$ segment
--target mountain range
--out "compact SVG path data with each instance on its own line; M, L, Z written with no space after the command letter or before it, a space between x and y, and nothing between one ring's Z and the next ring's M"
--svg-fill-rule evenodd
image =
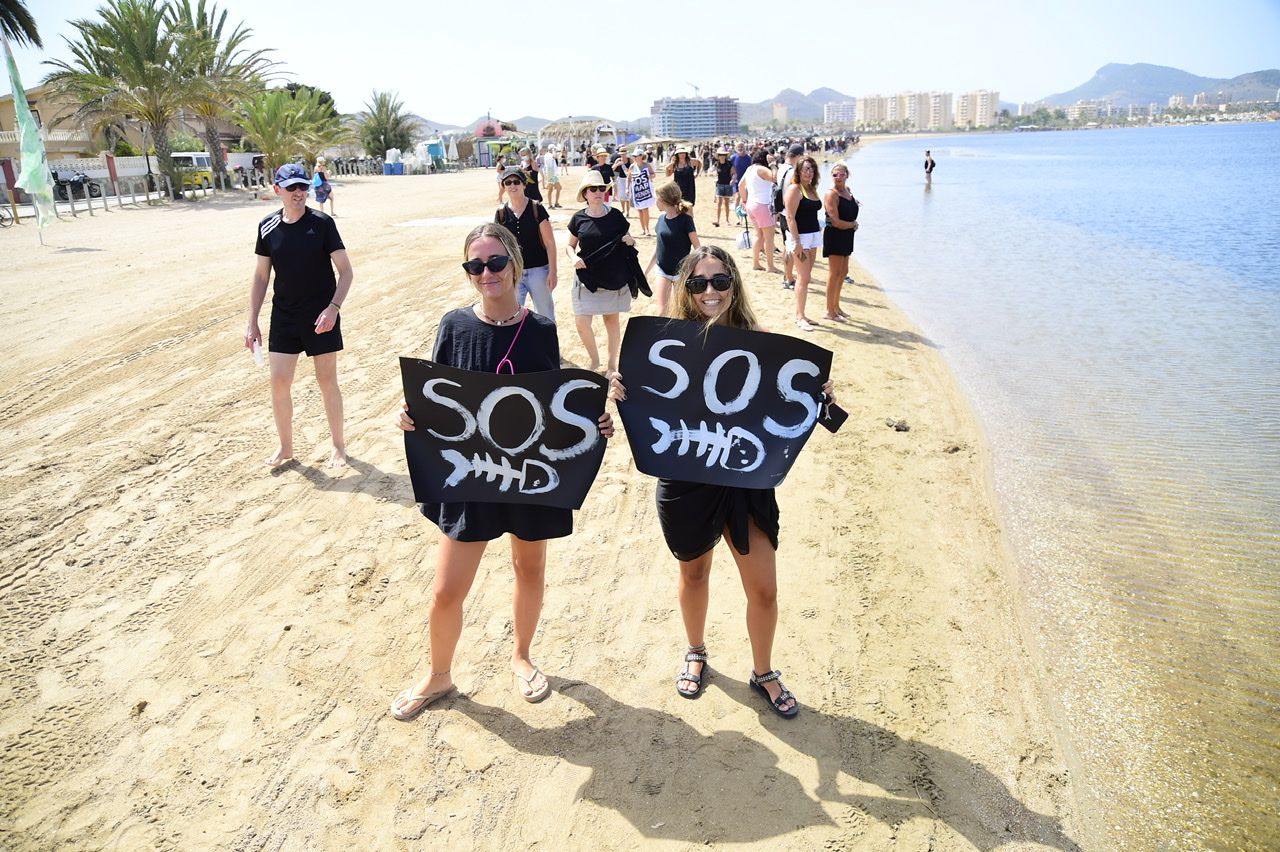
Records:
M1109 100L1118 108L1134 104L1144 106L1153 102L1164 105L1172 95L1184 95L1189 103L1196 94L1203 92L1228 94L1233 101L1256 100L1276 100L1280 84L1280 69L1269 69L1252 72L1228 79L1201 77L1179 69L1143 63L1126 64L1112 63L1101 67L1090 80L1070 90L1046 96L1038 100L1053 105L1066 106L1081 100ZM754 125L767 124L773 117L773 103L786 105L789 119L821 121L825 103L854 100L851 96L823 86L806 94L787 87L773 97L757 102L739 102L740 119L743 124ZM462 127L413 115L426 132L443 132L470 131L487 117L481 115ZM535 132L555 120L523 115L512 122L523 131ZM646 115L632 120L599 119L642 133L648 132L651 117ZM1016 104L1001 102L1002 107L1016 110ZM591 116L574 116L576 120Z
M1154 102L1164 106L1173 95L1184 95L1189 104L1195 95L1202 92L1213 94L1220 92L1230 96L1233 101L1262 100L1275 100L1280 86L1280 70L1272 69L1257 71L1227 79L1202 77L1174 68L1143 63L1129 64L1112 63L1101 67L1089 81L1069 91L1048 95L1041 100L1054 105L1069 105L1081 100L1110 100L1115 106L1144 105Z

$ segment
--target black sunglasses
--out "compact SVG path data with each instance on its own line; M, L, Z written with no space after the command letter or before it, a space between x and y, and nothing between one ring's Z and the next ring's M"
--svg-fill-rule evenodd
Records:
M526 182L521 178L514 177L507 179L502 182L504 186L521 186Z
M498 273L507 267L511 260L510 256L500 255L496 255L487 260L473 259L466 261L461 264L462 268L470 275L475 276L479 276L485 268L494 273Z
M699 294L704 293L709 285L719 292L724 292L729 290L732 284L732 276L723 273L714 275L709 278L703 277L691 277L685 280L685 288L692 294Z
M590 185L586 187L586 191L598 191L603 192L608 190L608 187L604 185Z
M300 190L307 191L310 185L309 183L300 183L287 186L282 186L281 189L286 192L291 192Z

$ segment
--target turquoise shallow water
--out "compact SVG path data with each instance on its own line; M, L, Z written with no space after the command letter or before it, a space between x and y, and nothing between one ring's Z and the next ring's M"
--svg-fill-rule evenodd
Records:
M983 422L991 444L997 501L1015 558L1024 617L1099 826L1128 848L1264 848L1280 841L1280 343L1280 124L956 136L875 144L851 157L851 187L863 206L855 253L947 358ZM921 160L928 146L938 163L931 188L924 185Z

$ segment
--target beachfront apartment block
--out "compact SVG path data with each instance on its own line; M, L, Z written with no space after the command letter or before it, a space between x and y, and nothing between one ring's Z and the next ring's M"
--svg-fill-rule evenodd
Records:
M853 125L857 119L857 99L848 101L824 103L823 112L823 123L829 125Z
M982 89L974 91L957 94L955 98L954 126L960 128L978 128L996 125L999 109L999 92Z
M703 139L737 134L739 130L739 102L735 97L714 97L676 98L668 97L655 100L651 108L651 132L656 138Z
M859 99L857 111L859 126L870 128L883 128L913 130L950 130L954 125L952 106L953 94L948 92L902 92L895 95L883 96L878 94L865 96Z

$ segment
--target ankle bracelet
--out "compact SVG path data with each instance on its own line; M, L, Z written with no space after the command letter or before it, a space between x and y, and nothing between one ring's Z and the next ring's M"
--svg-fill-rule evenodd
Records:
M431 672L430 677L433 678L450 674L450 670L446 670L441 672Z

